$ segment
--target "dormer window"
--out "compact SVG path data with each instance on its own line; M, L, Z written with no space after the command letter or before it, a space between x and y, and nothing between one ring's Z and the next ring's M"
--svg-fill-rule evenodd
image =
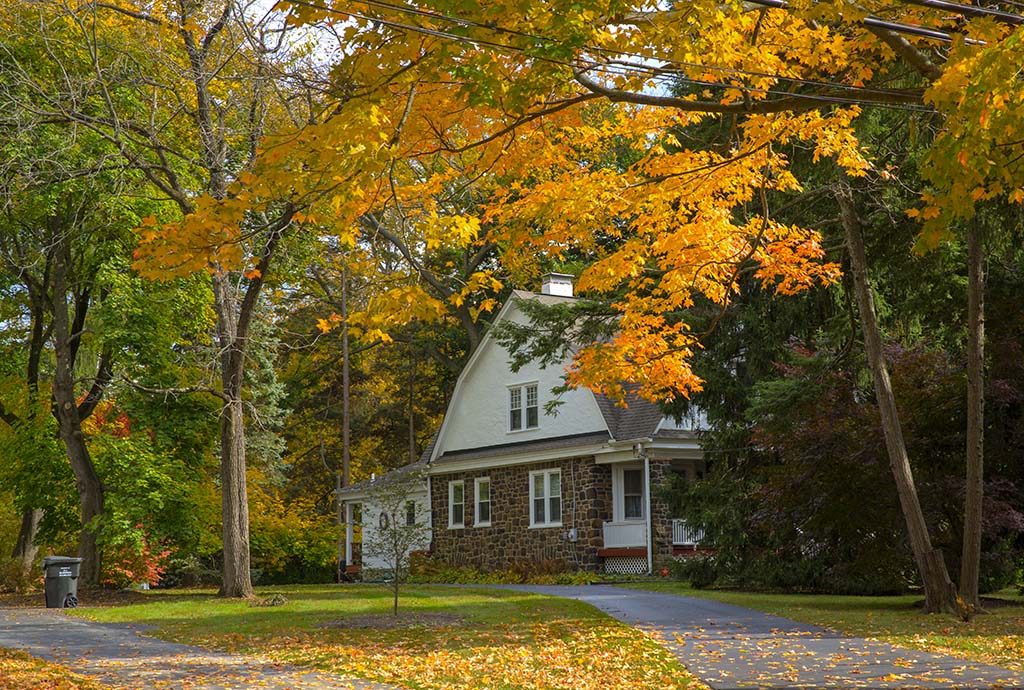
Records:
M509 431L538 428L539 422L538 388L536 383L509 387Z

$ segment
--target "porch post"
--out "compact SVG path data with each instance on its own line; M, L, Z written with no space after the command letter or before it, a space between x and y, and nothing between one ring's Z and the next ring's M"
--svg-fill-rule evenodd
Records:
M352 556L354 533L352 521L352 504L347 502L344 504L345 522L345 566L352 565Z
M646 537L647 555L647 575L653 574L653 539L652 526L651 503L650 466L648 454L645 449L643 453L644 465L644 476L645 496L646 506L645 510L647 539Z

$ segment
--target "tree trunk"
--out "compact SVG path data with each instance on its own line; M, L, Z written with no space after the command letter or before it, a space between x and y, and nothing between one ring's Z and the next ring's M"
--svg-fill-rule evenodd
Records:
M984 404L984 298L985 284L982 230L976 219L968 228L968 336L967 369L968 387L967 396L968 406L966 456L966 483L963 544L959 592L964 603L975 608L980 607L979 588L984 486L983 482Z
M38 546L35 541L38 528L43 516L43 510L30 508L23 512L21 525L15 547L12 553L12 558L20 563L22 573L26 576L30 575L36 557L38 553Z
M33 280L26 276L25 283L30 300L31 325L26 374L30 397L29 416L34 416L38 409L40 363L46 340L44 325L46 310L44 289L39 289ZM12 558L20 562L22 571L25 576L30 576L33 565L39 550L35 539L45 511L35 508L29 508L23 511L22 520Z
M220 431L223 558L221 596L245 598L254 596L250 572L249 529L246 472L244 411L241 395L243 385L244 357L237 331L236 316L236 302L229 276L217 272L213 278L218 337L220 348L222 387L225 402L220 415Z
M97 474L82 431L75 389L74 369L79 333L71 333L67 297L67 277L69 260L66 233L62 233L55 249L53 276L53 335L55 366L52 390L55 416L58 422L58 433L65 446L68 458L75 476L80 503L82 527L77 555L83 559L80 570L79 585L94 586L100 583L101 563L97 540L100 527L97 520L103 515L104 501L103 487ZM85 321L83 314L76 312L75 324Z
M888 372L884 359L880 332L875 312L872 289L867 274L867 262L860 221L853 203L852 192L844 183L836 193L848 247L856 297L861 320L866 352L872 375L886 446L913 554L925 591L925 607L928 612L956 611L955 591L944 562L941 550L933 548L916 490Z

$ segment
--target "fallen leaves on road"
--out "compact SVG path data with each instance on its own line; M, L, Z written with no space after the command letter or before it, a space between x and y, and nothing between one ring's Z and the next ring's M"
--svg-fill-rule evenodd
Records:
M0 647L0 690L102 690L106 687L57 665L43 661L23 652Z

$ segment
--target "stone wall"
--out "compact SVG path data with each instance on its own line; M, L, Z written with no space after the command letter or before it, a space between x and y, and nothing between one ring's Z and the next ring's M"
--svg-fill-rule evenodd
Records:
M558 461L434 475L430 478L433 514L432 552L436 558L456 566L471 566L484 570L508 569L514 565L540 561L563 560L569 569L598 570L600 563L596 551L603 546L603 523L612 517L611 467L607 465L597 465L591 456ZM562 523L560 527L530 528L529 472L555 468L561 469L562 505ZM491 483L491 525L483 527L474 526L474 479L488 476ZM448 529L448 511L449 481L465 481L465 528ZM570 529L576 529L576 541L569 539Z
M657 567L671 557L673 552L672 541L672 521L673 517L667 501L663 497L663 489L668 480L668 476L672 471L672 465L670 460L659 460L651 459L650 464L652 530L654 537L653 559Z

